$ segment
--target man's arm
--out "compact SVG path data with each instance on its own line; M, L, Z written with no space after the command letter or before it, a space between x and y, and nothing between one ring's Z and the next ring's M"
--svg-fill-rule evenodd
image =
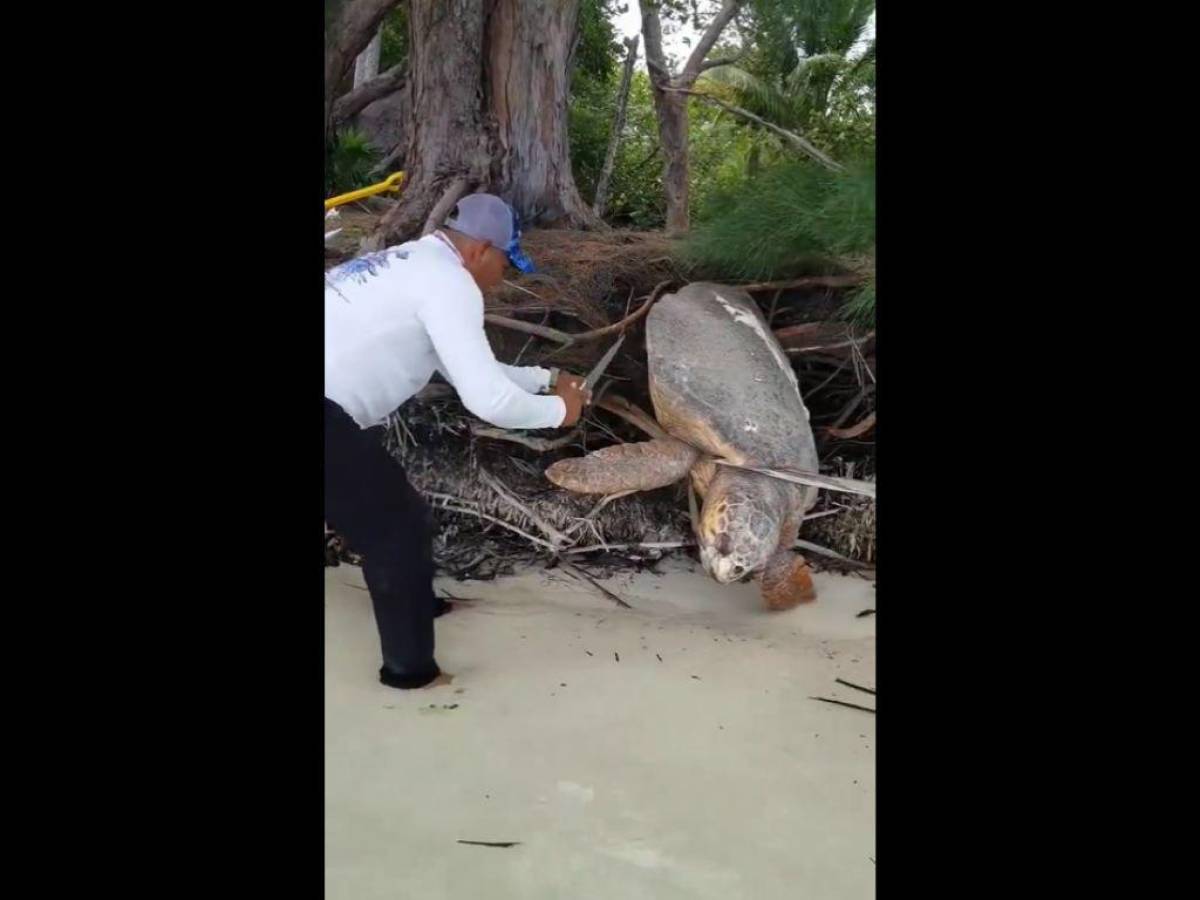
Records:
M538 394L543 393L549 386L551 370L536 366L520 367L499 363L500 367L513 383L527 392Z
M540 396L511 381L508 372L518 372L522 380L532 384L532 376L524 374L530 370L503 366L496 360L484 332L482 296L456 284L451 290L423 305L418 314L440 359L442 372L456 389L468 410L482 419L503 428L543 428L560 426L566 417L566 404L558 395Z

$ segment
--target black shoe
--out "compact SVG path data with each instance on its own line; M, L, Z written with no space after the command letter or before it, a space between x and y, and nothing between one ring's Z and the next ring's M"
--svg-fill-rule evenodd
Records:
M389 687L400 689L414 689L424 687L436 679L442 672L434 662L432 669L416 673L397 673L389 669L386 665L381 667L379 675L381 683Z

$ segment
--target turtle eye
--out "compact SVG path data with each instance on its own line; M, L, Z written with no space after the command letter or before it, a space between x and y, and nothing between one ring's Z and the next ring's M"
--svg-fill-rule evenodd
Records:
M733 571L735 577L740 578L744 573L746 571L743 565L738 564L734 566Z

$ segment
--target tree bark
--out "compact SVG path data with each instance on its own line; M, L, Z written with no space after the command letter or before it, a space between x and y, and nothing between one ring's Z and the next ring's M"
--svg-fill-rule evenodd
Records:
M395 66L371 80L363 83L339 98L334 102L331 113L331 127L336 128L351 119L373 102L404 88L406 82L407 62Z
M333 105L340 87L345 80L360 53L367 48L386 15L401 0L326 0L325 65L325 124L327 133L330 128Z
M568 140L569 81L579 24L580 0L496 0L488 23L484 81L485 106L497 130L499 157L492 188L503 193L525 221L569 227L594 227L598 222L579 194L571 171Z
M570 168L567 138L567 110L569 75L578 22L580 0L410 0L410 132L405 157L407 180L399 201L364 244L368 250L417 235L449 188L463 183L467 192L490 191L510 201L524 222L588 228L599 223L578 193Z
M680 90L690 90L701 73L719 62L706 62L706 58L724 30L743 4L744 0L724 0L721 8L693 50L681 73L671 74L662 45L661 21L656 0L639 0L648 69L658 121L660 142L664 157L663 183L667 209L666 231L677 234L689 229L688 136L688 99Z
M365 83L375 78L379 75L382 34L382 30L378 28L364 51L355 59L353 88L357 89Z
M387 244L418 235L430 211L458 177L465 177L470 185L488 185L491 180L492 140L484 120L481 101L487 0L411 0L409 13L410 47L409 55L410 127L405 155L406 180L396 206L383 217L374 233L364 243L364 249L378 249Z
M637 56L638 38L636 35L624 41L627 48L627 54L624 64L612 129L604 163L597 184L593 204L593 212L597 218L603 218L606 207L610 182L625 123L629 95L633 71Z

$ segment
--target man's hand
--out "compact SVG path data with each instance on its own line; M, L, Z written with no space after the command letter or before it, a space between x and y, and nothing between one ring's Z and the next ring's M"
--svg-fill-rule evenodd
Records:
M566 415L562 423L563 427L575 425L580 417L584 406L591 401L591 392L584 388L584 378L562 371L552 392L562 398L566 406Z

